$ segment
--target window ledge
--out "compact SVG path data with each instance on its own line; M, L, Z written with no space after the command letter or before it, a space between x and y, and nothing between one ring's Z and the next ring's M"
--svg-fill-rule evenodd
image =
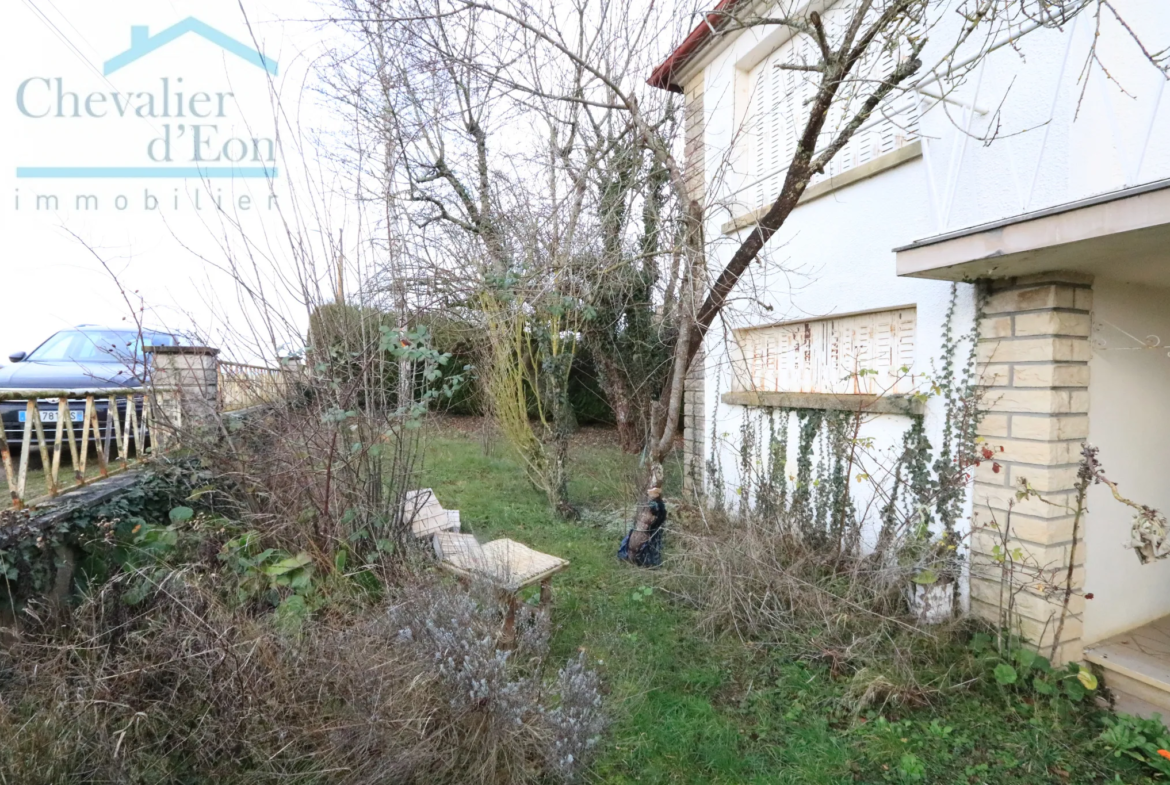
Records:
M916 140L908 144L871 160L864 164L849 169L839 175L822 181L807 188L798 202L798 206L905 163L922 156L922 140ZM724 234L732 234L745 228L752 227L767 213L772 205L765 205L723 224L720 231Z
M729 405L861 412L871 414L923 415L925 409L925 402L911 395L891 394L886 395L748 391L723 393L722 402Z

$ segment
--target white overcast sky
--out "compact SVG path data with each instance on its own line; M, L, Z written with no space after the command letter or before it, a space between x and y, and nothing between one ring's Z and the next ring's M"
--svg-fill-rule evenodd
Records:
M269 256L265 264L282 264L281 219L271 206L266 179L84 178L70 175L49 179L17 175L23 168L192 166L197 134L202 159L248 151L240 166L254 165L254 156L266 157L268 140L274 136L272 90L278 94L290 123L312 131L328 127L333 118L313 89L311 64L323 51L331 30L310 20L321 16L310 0L243 0L204 0L8 0L0 33L3 90L0 203L0 364L13 350L29 350L57 329L81 323L120 325L129 312L117 285L96 256L107 263L128 290L146 302L148 326L187 329L194 323L203 334L247 330L234 286L205 259L223 262L222 237L235 235L210 206L213 196L242 222L255 254ZM277 64L276 76L191 31L107 75L104 64L131 47L131 26L145 26L153 36L192 16L229 37L260 50ZM302 167L278 159L274 190L280 200ZM149 100L142 93L154 94L156 118L137 117L137 109ZM296 314L295 299L273 287L272 298L284 300L287 313ZM288 125L281 129L285 153L300 157L300 145L288 143ZM169 100L169 117L161 116L164 78ZM184 93L185 117L175 117L179 92ZM194 110L210 117L190 118L191 98L197 94ZM166 133L171 135L170 162L166 157ZM73 117L74 94L82 117ZM224 162L203 161L202 166L221 166ZM64 116L58 118L58 89ZM126 116L117 116L120 101Z

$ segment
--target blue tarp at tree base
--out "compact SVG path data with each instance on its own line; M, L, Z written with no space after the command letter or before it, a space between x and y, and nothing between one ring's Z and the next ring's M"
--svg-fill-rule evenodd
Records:
M656 567L661 565L662 559L662 546L664 535L664 526L666 518L666 507L661 498L653 498L648 503L647 510L652 517L648 527L649 537L638 551L631 555L630 548L630 541L635 529L631 528L624 537L617 553L618 558L642 567Z

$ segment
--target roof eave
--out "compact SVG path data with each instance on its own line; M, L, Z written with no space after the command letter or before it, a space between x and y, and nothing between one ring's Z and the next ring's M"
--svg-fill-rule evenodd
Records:
M709 44L716 40L719 30L726 22L728 18L725 12L738 5L752 0L721 0L712 11L706 14L700 22L660 65L656 67L647 81L650 86L678 93L683 93L682 80L679 76Z

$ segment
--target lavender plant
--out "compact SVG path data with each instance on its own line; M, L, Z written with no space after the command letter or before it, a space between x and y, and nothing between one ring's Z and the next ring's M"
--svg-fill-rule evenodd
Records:
M583 654L571 659L552 680L544 678L549 648L550 625L546 614L523 602L515 610L515 640L501 639L505 604L490 586L472 586L470 591L432 585L413 590L411 595L390 610L388 618L396 644L414 649L434 665L434 673L446 692L450 708L463 717L479 716L485 740L500 744L522 737L539 746L548 771L565 783L580 776L604 728L598 673L587 668Z
M605 720L601 711L600 680L597 673L586 668L584 653L580 653L576 658L570 660L558 673L555 690L560 697L559 706L545 713L546 721L554 734L549 750L548 764L551 770L567 781L572 780L599 740L605 726Z

